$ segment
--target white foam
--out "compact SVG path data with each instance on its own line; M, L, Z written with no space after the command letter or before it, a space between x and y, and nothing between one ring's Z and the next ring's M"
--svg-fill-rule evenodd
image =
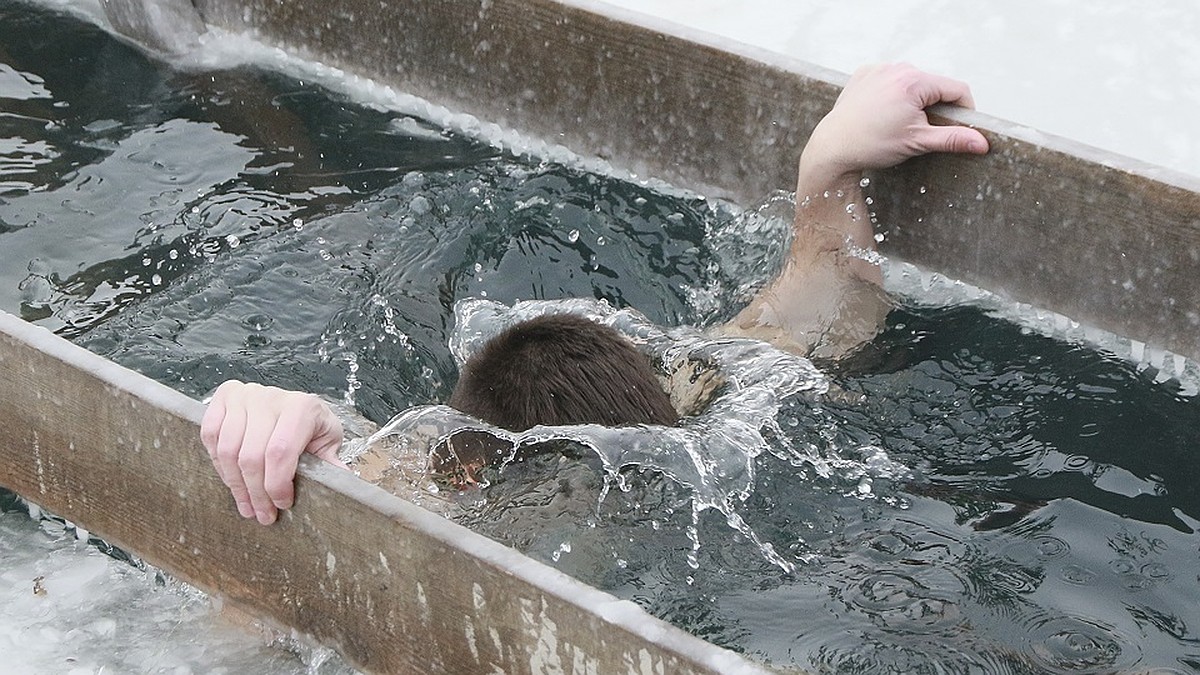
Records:
M1140 369L1156 369L1155 383L1176 382L1179 386L1179 394L1188 397L1200 394L1200 364L1181 355L1080 322L1062 314L1024 303L1014 302L1000 295L972 285L904 262L888 259L883 266L885 286L889 292L916 306L939 307L969 304L985 309L989 314L1011 322L1032 332L1087 347L1132 363Z

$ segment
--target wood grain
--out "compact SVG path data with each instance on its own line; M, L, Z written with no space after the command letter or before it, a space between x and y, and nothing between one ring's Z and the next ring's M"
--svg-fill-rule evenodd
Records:
M141 557L148 562L259 617L296 629L336 649L358 668L377 673L563 672L568 673L758 673L766 671L736 655L691 636L638 609L357 479L352 474L315 460L302 463L295 506L275 525L266 528L239 518L198 440L199 403L7 314L0 315L0 484Z

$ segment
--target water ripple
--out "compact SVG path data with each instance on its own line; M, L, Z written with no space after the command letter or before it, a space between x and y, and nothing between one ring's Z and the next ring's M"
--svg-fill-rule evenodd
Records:
M1140 649L1135 641L1112 626L1098 619L1069 616L1049 616L1042 613L1027 617L1026 627L1030 646L1029 652L1038 666L1045 672L1064 673L1127 672L1141 660Z

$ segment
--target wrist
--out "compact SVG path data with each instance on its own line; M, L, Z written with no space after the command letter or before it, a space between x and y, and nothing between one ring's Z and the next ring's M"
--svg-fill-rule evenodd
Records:
M822 196L825 191L845 190L850 187L857 188L857 183L861 178L861 167L847 156L847 148L853 145L854 136L846 132L831 113L818 123L801 153L798 169L797 198Z
M838 192L847 197L857 194L862 176L862 171L846 163L840 162L828 154L819 152L809 153L807 146L799 163L797 178L797 201L802 200L806 197L812 198L836 196Z

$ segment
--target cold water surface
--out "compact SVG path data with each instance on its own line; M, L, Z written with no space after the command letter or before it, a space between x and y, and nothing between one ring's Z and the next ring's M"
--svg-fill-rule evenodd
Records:
M1081 347L1032 335L970 307L896 310L863 371L833 377L843 391L810 399L798 396L778 417L787 437L774 445L809 448L803 462L772 451L757 456L755 490L736 510L758 537L796 564L793 574L784 574L715 509L701 513L696 564L689 566L692 491L632 469L629 492L610 492L597 510L594 502L603 489L599 469L551 458L512 465L489 490L488 503L471 520L474 527L640 604L707 639L781 663L842 672L1171 672L1196 669L1197 565L1195 462L1187 457L1198 441L1194 400L1152 382L1154 373ZM877 471L879 448L910 471Z
M444 401L457 375L449 344L455 301L476 296L501 302L578 296L636 308L660 325L711 325L732 314L778 261L783 223L774 207L752 214L501 151L382 106L368 106L299 78L252 67L183 72L150 62L87 25L0 0L0 185L0 306L196 397L234 376L346 398L379 423L408 406ZM916 301L893 313L887 329L861 358L829 374L831 393L788 397L764 433L765 451L747 456L753 489L729 502L749 530L731 526L730 512L693 509L693 490L650 469L627 466L615 488L596 455L579 447L510 465L485 489L467 517L469 525L711 640L776 664L840 672L1170 672L1200 669L1197 516L1197 405L1171 382L1155 384L1155 372L1077 345L1033 335L971 306L927 308ZM747 530L788 562L785 570L747 537Z

